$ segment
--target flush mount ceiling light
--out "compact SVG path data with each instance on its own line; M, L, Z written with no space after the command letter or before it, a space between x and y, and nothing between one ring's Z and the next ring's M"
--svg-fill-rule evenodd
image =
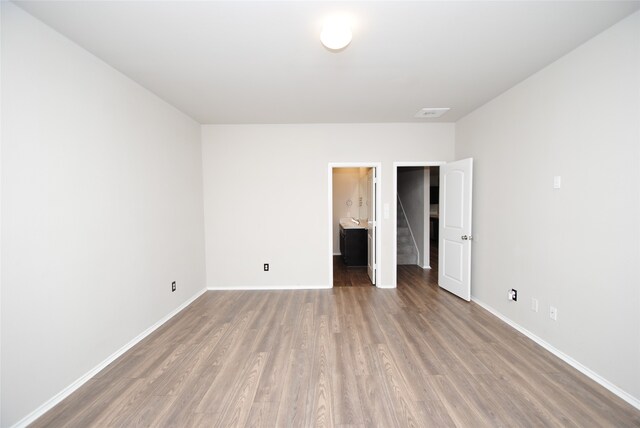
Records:
M436 118L440 117L448 111L451 109L449 108L424 108L420 110L414 115L414 117L419 118Z
M345 17L332 17L325 20L320 36L320 39L323 45L330 50L337 51L346 47L352 41L352 33L348 19Z

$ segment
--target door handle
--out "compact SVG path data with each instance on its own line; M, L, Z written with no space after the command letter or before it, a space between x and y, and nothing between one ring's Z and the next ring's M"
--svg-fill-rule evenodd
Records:
M462 235L461 238L463 240L472 240L472 236L471 235L467 236L469 235Z

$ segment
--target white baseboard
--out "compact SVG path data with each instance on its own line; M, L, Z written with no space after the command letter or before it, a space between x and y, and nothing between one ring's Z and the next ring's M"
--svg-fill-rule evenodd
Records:
M262 291L285 290L324 290L332 288L334 287L330 285L267 285L263 286L253 285L236 285L230 286L226 285L221 287L207 287L207 291ZM395 286L391 285L378 284L376 287L381 288L396 288Z
M571 366L610 391L636 408L640 410L640 399L636 398L605 379L576 360L556 348L550 344L513 321L485 303L472 296L471 300L492 314L544 348Z
M432 269L430 265L428 265L426 266L421 267L424 269Z
M341 256L341 253L339 252L334 252L333 255L336 256Z
M376 284L376 287L382 289L392 289L396 288L396 286L387 284Z
M123 354L184 309L204 293L207 289L203 289L197 293L177 308L140 334L95 367L68 386L22 419L12 426L12 428L21 428L26 427L62 401L98 373Z
M327 289L334 288L330 285L283 285L273 286L275 285L265 286L246 285L244 286L231 286L209 287L206 289L209 291L263 291L286 290L304 290ZM376 285L377 288L387 289L396 288L395 286L389 285Z
M330 285L267 285L263 286L251 285L239 285L237 286L224 286L208 287L207 290L210 291L259 291L282 290L300 290L323 289L330 289L333 287Z

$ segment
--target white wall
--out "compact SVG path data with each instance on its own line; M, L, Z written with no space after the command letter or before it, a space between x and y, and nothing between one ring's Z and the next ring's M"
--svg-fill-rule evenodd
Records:
M640 12L629 17L456 123L456 158L474 157L474 197L472 295L640 401ZM518 290L519 302L507 302L506 290L513 287ZM530 311L531 298L540 299L540 313ZM554 191L552 184L554 175L562 176L562 188ZM558 319L554 322L549 317L549 305L558 307Z
M319 124L312 125L203 125L203 149L207 285L211 288L309 287L330 285L329 255L332 251L330 244L328 164L332 162L382 162L382 202L393 206L393 161L449 161L453 158L454 124ZM391 286L393 265L392 233L395 226L395 213L391 212L388 220L381 220L382 242L382 272L381 285ZM263 272L263 263L271 263L271 272ZM252 174L239 174L240 169Z
M2 2L2 305L2 426L11 426L67 387L159 320L204 289L204 245L200 135L201 126L10 3ZM178 290L171 294L170 285L176 279Z
M360 198L360 168L334 168L333 173L333 254L340 254L339 237L339 224L340 218L352 217L356 218L360 218L359 196ZM347 201L351 201L351 206L347 206Z
M425 195L424 183L425 167L398 167L397 180L398 194L401 201L419 253L418 265L424 266L425 244L424 234L425 220L425 203L424 199ZM426 214L428 218L428 210ZM427 259L426 264L429 264Z

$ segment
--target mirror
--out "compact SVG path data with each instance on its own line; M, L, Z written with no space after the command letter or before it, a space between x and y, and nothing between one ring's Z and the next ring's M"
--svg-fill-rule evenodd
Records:
M333 168L333 202L334 220L338 221L342 218L353 218L366 221L368 218L369 205L367 183L367 173L372 169L365 167L353 167L349 168Z

